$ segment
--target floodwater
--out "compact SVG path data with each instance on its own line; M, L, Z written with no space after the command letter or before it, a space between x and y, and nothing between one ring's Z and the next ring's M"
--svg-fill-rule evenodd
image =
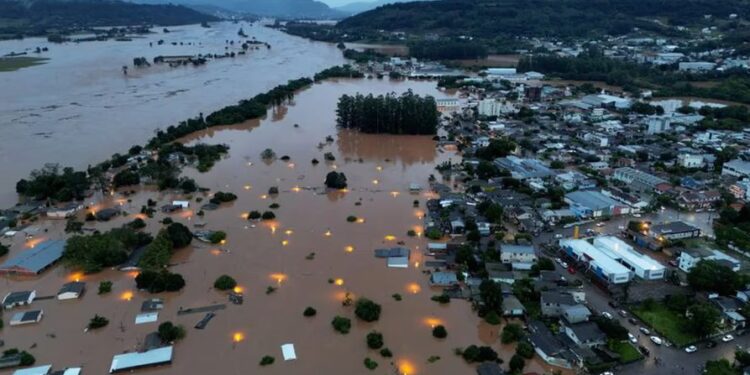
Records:
M215 23L209 29L194 25L169 28L170 33L164 33L161 27L152 28L155 33L127 42L116 41L52 44L41 38L33 38L0 42L0 55L30 51L37 47L49 47L49 51L39 56L51 58L45 64L0 74L0 173L0 207L10 206L18 200L14 193L16 181L49 162L80 168L99 162L116 152L126 152L131 145L145 143L156 128L164 128L201 112L207 113L267 90L288 80L311 75L325 68L345 62L339 50L331 44L315 42L293 36L256 24ZM133 68L133 57L145 57L150 61L160 55L221 54L240 50L238 31L241 26L249 37L272 44L270 51L263 46L242 56L210 61L203 66L170 68L165 64L141 69ZM122 66L129 66L129 75L122 74ZM235 46L227 45L227 40L235 40Z
M405 235L411 229L421 233L420 218L430 193L409 194L408 185L413 182L426 186L436 164L447 160L460 161L460 155L437 149L429 136L367 135L335 128L335 103L341 94L402 92L407 89L444 98L433 82L398 82L365 79L329 81L299 92L293 102L277 109L265 119L213 129L189 137L185 142L227 143L231 153L206 174L187 168L184 172L212 191L234 191L240 198L200 217L193 208L169 217L184 224L205 223L207 228L228 232L227 244L215 247L197 243L176 253L171 270L183 274L188 284L181 292L156 294L167 301L158 322L171 321L186 326L187 337L176 344L173 365L137 371L146 374L248 374L474 374L475 370L454 353L454 348L472 345L492 345L508 361L513 349L498 343L499 329L480 322L467 302L458 300L442 306L429 299L440 291L429 286L422 253L427 241ZM5 347L31 348L39 364L52 363L57 368L83 364L85 373L104 374L114 354L137 349L146 334L156 329L157 323L133 325L141 302L152 295L137 291L131 274L110 270L84 278L90 291L78 301L36 301L31 308L44 308L45 316L39 325L4 328ZM244 305L228 305L202 331L192 328L204 314L177 315L178 309L227 302L226 294L212 289L213 281L221 274L233 275L245 293ZM66 279L76 278L59 265L36 280L2 280L4 290L36 289L41 296L54 294ZM385 260L373 258L373 248L395 245L400 241L413 250L408 269L386 268ZM348 292L352 298L367 297L383 305L380 320L372 323L358 322L352 308L341 305ZM126 212L136 213L149 197L158 199L161 204L180 196L144 191L132 196L130 202L118 194L95 208L120 204ZM366 346L365 335L374 329L381 332L394 357L388 360ZM322 188L325 174L333 170L345 172L350 186L344 191L327 191ZM251 222L242 218L250 210L266 211L271 203L279 203L274 222ZM352 330L346 336L333 331L331 321L336 314L352 318ZM95 313L111 319L108 327L84 334L83 328ZM65 223L46 220L36 225L50 229L40 237L57 238ZM272 148L278 156L289 155L290 161L263 162L259 154L266 148ZM280 345L294 343L298 360L283 362ZM107 295L95 295L99 280L114 280L114 291ZM433 339L430 327L443 323L449 334L445 340ZM148 221L148 231L156 233L165 214L159 213ZM525 367L527 372L552 372L535 359ZM104 228L120 225L134 218L133 214L96 227ZM276 364L261 368L258 363L265 354L275 356ZM367 356L381 365L372 373L362 365ZM301 312L309 305L318 310L315 317L305 318ZM20 252L24 245L19 238L12 248L12 253ZM337 158L332 162L323 161L323 153L330 152ZM277 196L266 195L271 186L280 188ZM350 214L362 219L352 223L345 220ZM391 297L395 292L403 296L402 302ZM272 294L265 294L269 286L277 288ZM441 358L433 363L427 361L435 355ZM327 135L334 137L331 143L324 142ZM313 157L322 162L312 165Z

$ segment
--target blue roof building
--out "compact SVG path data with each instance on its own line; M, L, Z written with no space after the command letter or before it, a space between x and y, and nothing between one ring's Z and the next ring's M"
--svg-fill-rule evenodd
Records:
M59 260L63 254L66 242L65 240L50 240L38 244L31 249L25 251L8 260L0 266L0 274L14 274L37 275L51 266Z

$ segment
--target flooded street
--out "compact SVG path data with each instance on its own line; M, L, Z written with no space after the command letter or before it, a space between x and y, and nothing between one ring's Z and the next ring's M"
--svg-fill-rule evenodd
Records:
M115 41L55 44L36 38L0 42L0 54L28 52L37 47L48 47L49 51L39 55L50 59L44 64L0 75L0 125L0 163L3 177L0 181L0 206L5 207L16 203L14 191L16 181L49 162L80 168L99 162L116 152L126 152L131 145L144 143L157 128L165 128L187 118L210 112L265 91L290 79L309 76L327 67L344 63L341 53L334 45L309 41L258 25L224 23L214 23L210 29L195 25L169 28L169 34L157 27L153 28L154 33L126 42ZM144 57L150 62L158 55L221 54L242 49L237 43L225 50L227 40L239 41L238 30L242 27L247 36L272 45L270 50L263 47L235 57L208 61L206 65L171 68L165 64L142 68L133 67L133 58ZM129 66L129 75L122 74L122 66Z
M442 291L429 285L422 254L426 239L406 236L409 229L421 234L421 216L430 193L409 194L410 182L426 187L436 164L447 160L460 161L460 155L437 149L430 136L369 135L335 129L336 100L343 94L403 92L411 88L415 93L446 97L432 82L400 82L362 79L323 82L300 92L290 104L270 110L268 118L209 130L193 135L184 142L227 143L231 153L206 174L187 167L184 173L212 191L231 191L240 198L200 217L195 210L200 206L193 195L191 209L168 216L187 225L206 223L206 229L227 231L227 244L216 247L194 241L193 246L176 252L171 270L183 274L188 285L180 292L157 294L167 301L158 322L171 321L186 326L187 337L176 344L173 365L138 371L145 374L198 373L244 374L249 372L271 374L369 374L362 363L366 356L380 363L374 374L470 374L475 371L453 352L455 348L471 345L492 345L507 362L513 352L497 342L499 328L482 323L466 301L455 300L444 306L429 299ZM22 327L6 327L3 332L7 347L31 348L39 363L52 363L57 367L83 365L86 373L105 373L114 354L138 349L145 335L155 329L158 323L133 325L142 301L153 295L135 290L134 274L110 270L82 278L88 282L88 293L78 301L42 300L31 305L46 312L41 324ZM245 293L244 305L226 305L203 331L192 328L204 314L176 314L179 309L227 302L227 295L212 288L213 281L223 273L233 276ZM2 280L4 290L37 289L39 296L54 295L62 283L75 277L59 265L36 280ZM182 196L143 191L129 200L116 196L97 208L120 204L130 215L96 227L116 227L133 219L149 197L163 203ZM400 240L412 250L408 269L387 268L385 260L373 257L374 248L397 245ZM383 305L379 322L363 323L354 316L354 307L341 305L347 294L352 298L366 297ZM365 337L372 330L380 331L394 358L384 358L366 346ZM322 186L326 174L333 169L347 174L348 190L327 192ZM243 219L250 210L266 211L273 202L278 204L275 221L255 222ZM347 336L334 332L330 321L338 314L352 319L352 330ZM94 313L110 318L110 325L95 332L84 333L83 329ZM64 222L45 220L38 225L48 229L45 238L60 238ZM294 343L298 360L283 362L280 345ZM278 157L289 156L290 160L263 161L259 154L266 148L272 148ZM95 295L100 280L115 281L112 294ZM147 221L149 233L157 232L165 215L160 212ZM447 340L432 338L431 327L442 323L448 330ZM276 364L262 368L257 364L264 355L276 356ZM546 372L536 359L527 365L526 371ZM301 314L307 305L317 309L317 316L307 318ZM17 240L11 250L12 255L28 245ZM279 195L268 196L269 187L279 187ZM336 161L323 161L326 152L333 153ZM404 297L400 302L391 297L397 293ZM350 214L361 220L348 223ZM429 364L428 358L436 356L441 358ZM278 288L267 295L268 286ZM232 340L239 333L242 341Z

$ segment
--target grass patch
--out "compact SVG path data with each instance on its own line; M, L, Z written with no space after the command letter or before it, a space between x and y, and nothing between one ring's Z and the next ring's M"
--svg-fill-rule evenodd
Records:
M643 358L642 354L629 342L625 341L619 341L611 340L608 344L608 348L614 352L618 353L620 356L620 363L623 364L634 362L639 360Z
M682 347L698 340L698 338L686 330L688 323L686 318L670 310L662 304L655 304L651 309L647 309L642 305L632 309L633 313L650 326L659 334L665 337L677 346Z
M9 72L18 70L24 68L44 64L48 60L47 58L33 57L21 56L23 57L0 57L0 72Z

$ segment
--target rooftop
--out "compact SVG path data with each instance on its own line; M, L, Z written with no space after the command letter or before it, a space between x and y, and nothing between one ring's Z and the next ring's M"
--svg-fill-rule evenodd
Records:
M150 366L168 363L172 362L173 349L172 345L143 352L138 352L119 354L114 356L110 367L110 373L122 371L126 371L141 367Z
M700 229L681 221L675 221L675 222L653 225L651 228L651 232L658 235L662 235L676 233L691 232Z
M616 201L604 195L600 192L591 190L585 191L577 191L566 194L565 198L577 205L595 210L607 209L618 204Z
M49 240L41 243L30 249L23 252L8 260L0 266L0 271L10 272L39 273L61 258L65 247L66 241L62 240Z

